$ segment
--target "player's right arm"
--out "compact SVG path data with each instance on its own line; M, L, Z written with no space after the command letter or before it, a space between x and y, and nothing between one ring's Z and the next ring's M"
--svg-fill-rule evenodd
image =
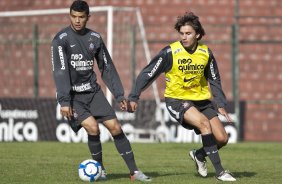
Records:
M52 58L53 75L56 87L57 96L57 100L61 107L70 107L70 93L71 89L70 78L70 73L67 60L66 51L65 47L63 43L59 38L55 38L52 42L51 50Z
M137 108L137 103L141 94L141 92L145 90L150 84L158 78L160 74L166 72L170 70L172 66L172 59L171 50L169 46L168 46L163 49L162 49L160 53L153 58L147 66L143 68L141 72L139 74L134 85L133 86L128 98L130 102L130 106L132 109L128 111L132 111L134 112Z

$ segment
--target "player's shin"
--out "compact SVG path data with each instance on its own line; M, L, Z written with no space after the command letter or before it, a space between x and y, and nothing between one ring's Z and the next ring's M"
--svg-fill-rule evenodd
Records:
M136 164L134 157L133 151L131 147L130 143L127 138L123 132L120 133L120 134L113 136L115 145L118 151L124 160L130 171L130 174L133 174L135 170L136 171L138 170Z
M104 165L103 167L102 156L102 148L100 140L100 135L88 135L88 145L92 158L100 163L102 167L102 170L105 170Z
M224 172L223 166L222 168L221 162L218 151L216 142L214 136L211 134L205 134L207 135L202 135L202 140L204 149L207 155L211 161L215 169L216 173L216 175L219 175L223 170Z

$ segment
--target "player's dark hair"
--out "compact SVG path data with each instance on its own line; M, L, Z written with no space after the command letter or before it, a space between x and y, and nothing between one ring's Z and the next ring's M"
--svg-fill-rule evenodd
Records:
M194 30L195 30L197 34L199 34L198 40L202 40L201 39L205 34L205 32L199 20L199 17L194 14L195 13L190 12L186 12L183 16L179 16L177 17L177 21L174 27L179 33L181 27L187 25L188 25L192 26Z
M79 12L86 12L87 16L89 15L89 5L87 4L88 3L82 0L75 0L70 7L70 12L73 10Z

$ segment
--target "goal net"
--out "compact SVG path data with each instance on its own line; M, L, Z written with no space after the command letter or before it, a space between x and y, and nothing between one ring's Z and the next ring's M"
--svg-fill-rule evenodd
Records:
M64 27L69 25L68 8L64 9L33 10L25 11L0 12L0 23L5 26L0 26L0 48L1 56L0 60L1 74L1 84L2 88L0 93L2 97L12 97L31 98L35 97L44 98L55 98L55 88L52 76L50 56L50 47L51 41L55 34ZM90 7L91 16L87 26L101 34L118 71L125 89L125 96L127 97L129 93L137 75L145 65L149 62L151 58L141 14L139 8L125 7L101 6L103 7ZM135 115L131 115L121 112L117 112L118 118L123 122L130 122L134 128L130 128L134 134L139 134L148 133L150 139L154 139L154 127L156 110L160 109L160 100L157 87L154 82L151 87L142 93L142 100L152 101L155 105L154 107L140 104L140 112ZM99 77L98 80L110 103L113 103L113 97ZM131 135L137 139L142 138L138 135ZM134 122L137 115L139 122ZM100 73L95 66L98 77Z

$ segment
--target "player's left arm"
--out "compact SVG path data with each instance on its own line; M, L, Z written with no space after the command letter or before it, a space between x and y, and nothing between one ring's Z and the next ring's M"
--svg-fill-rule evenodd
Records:
M119 75L113 62L104 43L102 39L101 38L100 47L96 55L95 56L96 62L97 60L98 67L101 73L101 77L102 79L105 83L108 88L114 96L118 103L125 103L124 93L124 89Z
M227 102L225 94L222 88L221 81L221 79L219 71L216 60L211 50L209 48L209 55L210 55L208 64L205 70L205 75L210 85L210 87L213 97L213 101L215 102L216 106L218 109L219 113L226 117L226 118L230 123L231 119L225 109Z

